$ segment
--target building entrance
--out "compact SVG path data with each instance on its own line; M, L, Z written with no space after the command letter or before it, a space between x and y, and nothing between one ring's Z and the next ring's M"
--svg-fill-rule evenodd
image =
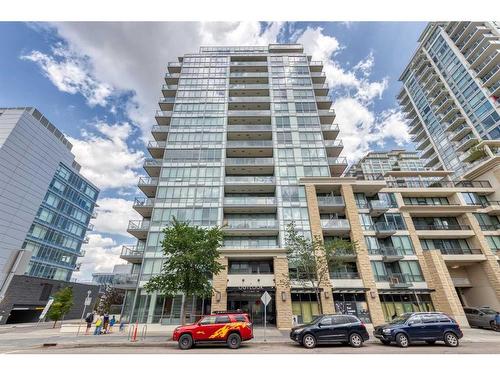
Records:
M260 291L234 291L228 292L227 307L228 311L233 311L240 310L246 313L248 313L251 320L255 325L264 325L264 305L260 299L265 290ZM270 303L268 304L266 314L267 324L276 325L275 300L275 293L271 291L268 291L272 299Z

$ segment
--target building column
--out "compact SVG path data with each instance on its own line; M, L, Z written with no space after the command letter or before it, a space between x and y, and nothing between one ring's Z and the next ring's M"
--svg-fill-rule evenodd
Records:
M462 218L465 225L469 225L475 234L474 239L474 245L481 249L482 253L485 255L486 259L481 265L483 271L486 276L493 291L496 296L497 301L487 302L493 308L500 309L500 267L496 258L496 256L490 248L484 235L476 219L472 213L465 213Z
M320 215L315 186L312 184L306 184L305 187L311 231L313 239L319 239L323 242L323 233L321 225ZM324 290L320 295L321 303L324 314L331 314L335 312L334 303L332 293L332 287L329 276L326 280L322 280L322 283L318 286ZM315 255L318 263L322 262L326 262L325 255L323 252L316 249Z
M276 317L277 327L279 329L288 329L292 328L292 320L293 316L292 311L292 305L290 287L289 276L288 259L284 254L283 256L275 256L273 259L275 282L276 291L275 296Z
M211 312L218 311L223 311L227 310L227 286L228 264L228 258L223 256L219 257L219 262L225 267L217 275L213 275L213 291L211 303Z
M415 229L411 215L407 212L402 212L403 217L417 257L421 268L424 279L429 287L435 291L431 293L431 298L435 309L448 314L455 318L462 326L469 326L459 298L450 275L447 267L440 251L423 250L418 236Z
M363 281L364 287L368 289L366 292L366 299L373 325L385 324L385 320L379 296L371 266L369 255L359 217L358 210L354 196L353 190L351 185L343 184L341 187L341 193L343 197L345 205L346 218L349 220L351 241L356 243L357 264L358 270Z

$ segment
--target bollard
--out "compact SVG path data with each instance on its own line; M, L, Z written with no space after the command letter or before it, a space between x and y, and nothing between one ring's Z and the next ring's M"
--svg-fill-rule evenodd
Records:
M131 342L135 342L137 341L137 337L138 323L136 323L133 333L132 337Z

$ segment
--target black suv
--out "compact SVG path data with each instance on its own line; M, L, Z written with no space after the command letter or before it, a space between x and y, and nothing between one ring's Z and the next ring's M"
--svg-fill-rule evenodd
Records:
M369 340L369 335L364 325L356 316L350 315L322 315L317 317L310 323L292 328L290 335L291 339L309 349L314 348L317 344L340 343L348 343L353 347L361 347L364 341Z
M437 341L443 341L448 346L455 347L459 345L459 339L464 336L457 322L445 314L434 312L427 312L425 313L407 313L402 315L385 325L375 327L374 332L374 336L380 340L383 344L388 345L394 341L399 347L407 347L412 343L418 341L423 341L433 345Z

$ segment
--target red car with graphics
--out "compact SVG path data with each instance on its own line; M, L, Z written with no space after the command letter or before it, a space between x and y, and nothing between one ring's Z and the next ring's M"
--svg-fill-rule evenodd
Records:
M180 326L174 330L172 339L178 342L179 348L184 350L189 349L195 344L210 343L223 343L232 349L237 349L240 345L242 341L246 341L253 338L253 329L252 324L247 314L243 313L218 313L202 317L199 321L193 324Z

